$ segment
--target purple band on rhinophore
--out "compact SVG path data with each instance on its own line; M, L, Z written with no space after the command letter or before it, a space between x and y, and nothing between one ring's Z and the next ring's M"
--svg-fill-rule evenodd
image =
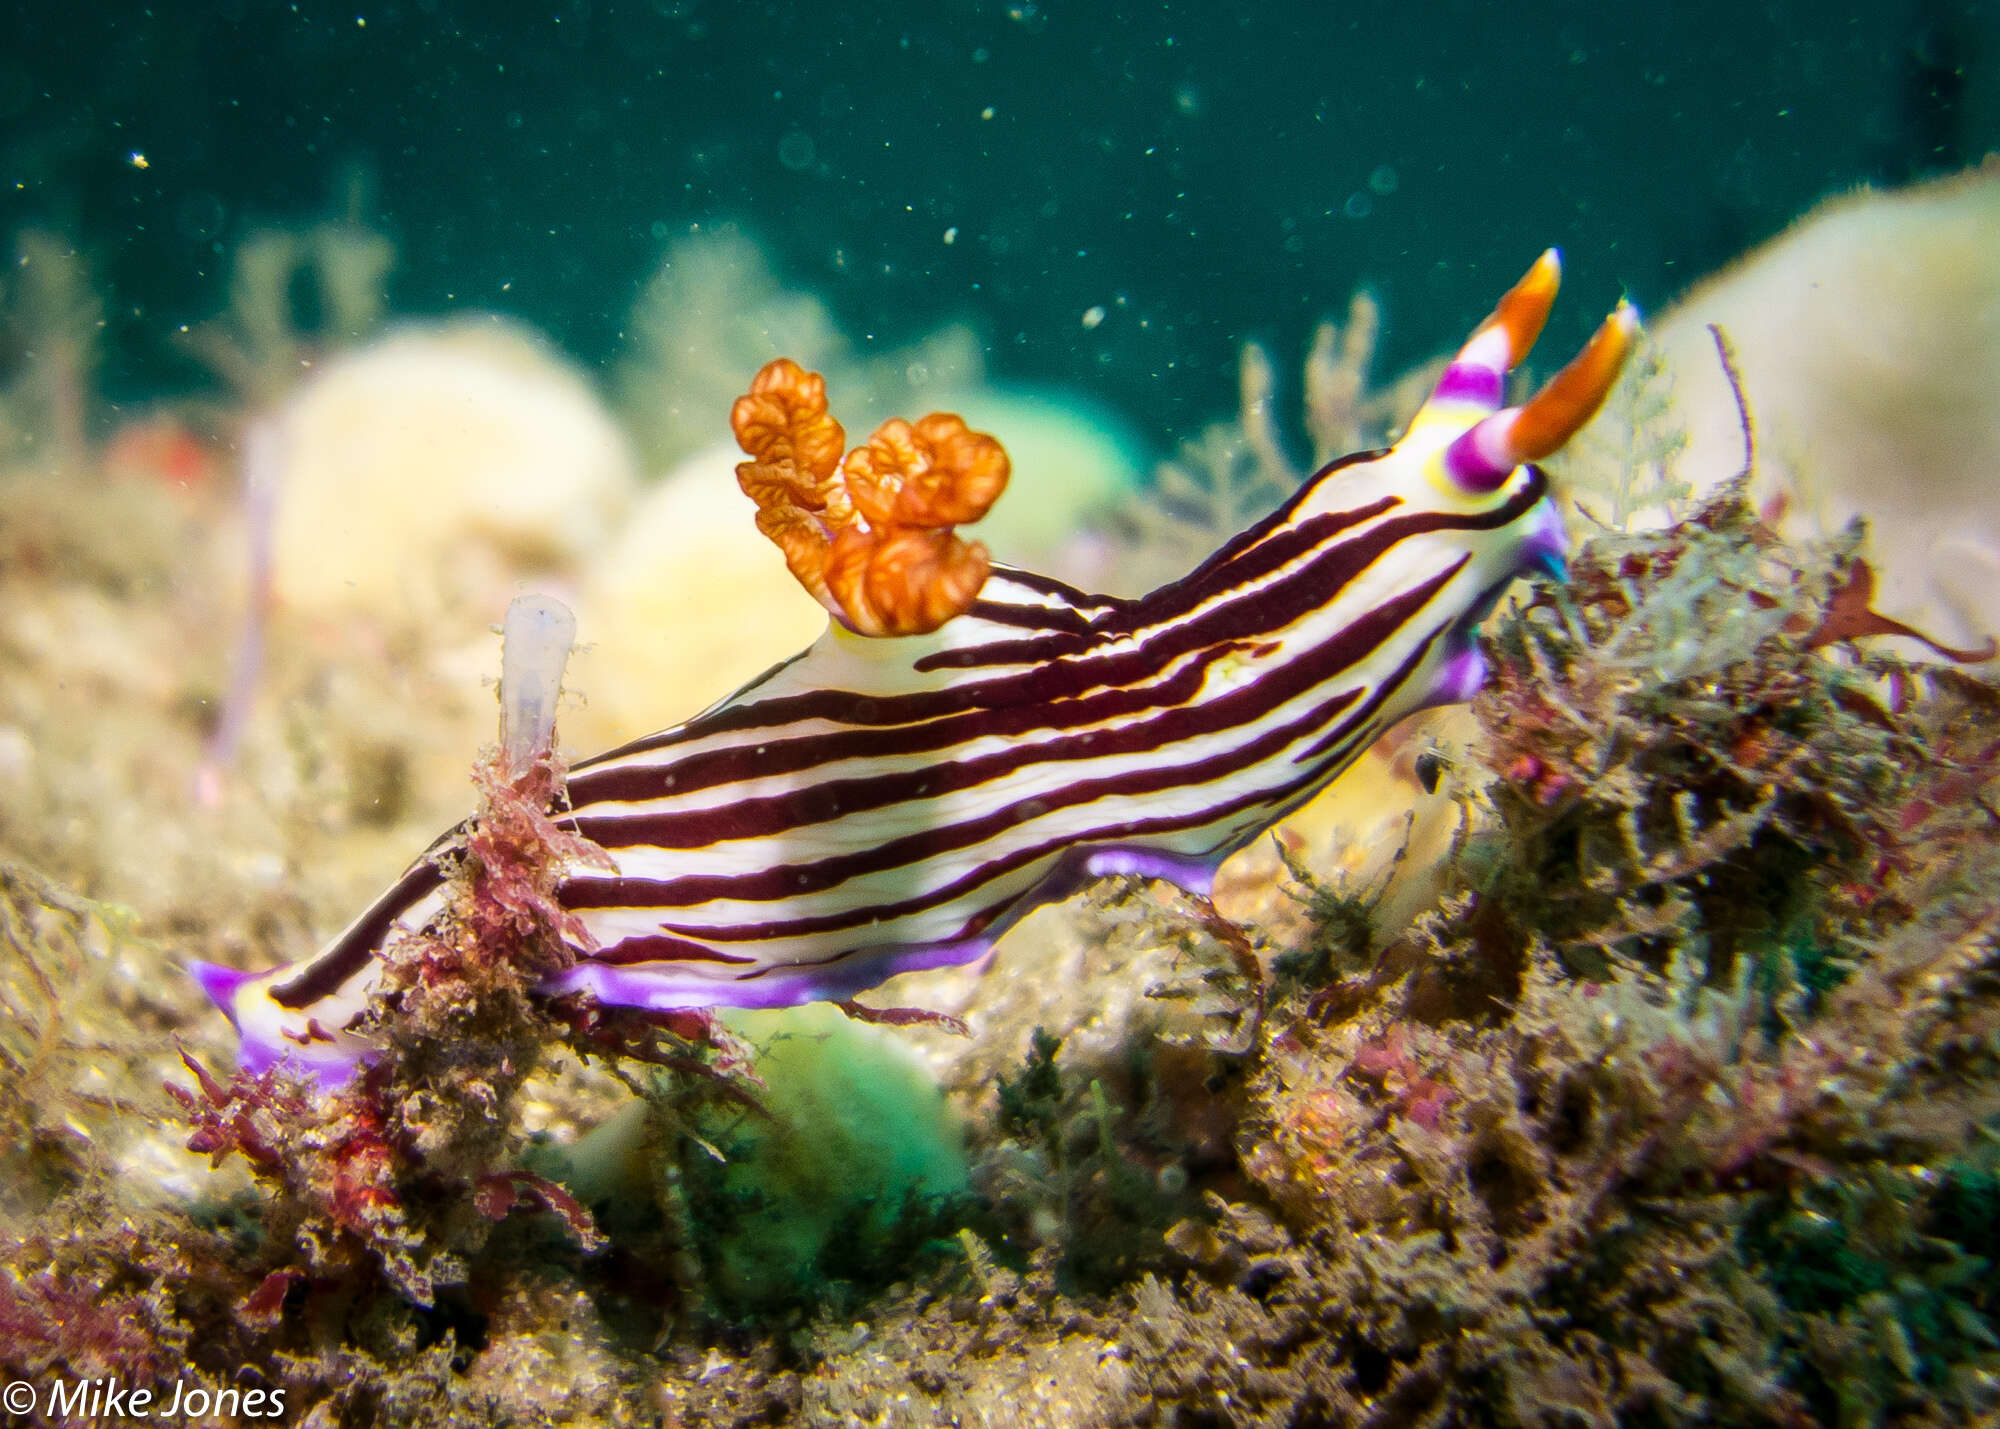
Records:
M1454 362L1445 369L1434 391L1434 397L1449 400L1476 402L1491 408L1500 406L1504 391L1504 374L1487 366Z
M1488 451L1489 446L1498 445L1489 426L1497 418L1486 418L1457 437L1446 450L1443 459L1447 473L1467 491L1483 494L1498 490L1517 463L1507 454Z

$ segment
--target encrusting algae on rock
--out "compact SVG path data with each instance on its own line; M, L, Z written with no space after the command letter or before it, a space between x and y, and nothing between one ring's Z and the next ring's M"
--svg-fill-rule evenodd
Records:
M1308 1236L1311 1267L1358 1336L1344 1382L1389 1396L1413 1422L1464 1423L1476 1404L1592 1422L1728 1423L1949 1422L1991 1407L1992 1297L1970 1276L1991 1238L1963 1224L1963 1199L1989 1194L1999 1093L1994 816L1975 797L1997 774L1992 687L1880 657L1842 664L1814 652L1846 636L1853 542L1799 550L1779 544L1731 490L1681 526L1648 537L1599 536L1562 596L1539 602L1498 628L1493 683L1476 701L1488 763L1445 902L1364 972L1312 991L1273 1034L1248 1125L1245 1164ZM1810 1242L1849 1260L1839 1282L1811 1264Z

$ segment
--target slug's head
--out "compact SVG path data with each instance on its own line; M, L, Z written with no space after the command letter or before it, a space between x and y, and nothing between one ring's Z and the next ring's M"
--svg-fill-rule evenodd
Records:
M1556 452L1595 414L1614 384L1637 335L1638 313L1622 300L1575 358L1521 406L1503 406L1507 374L1526 357L1543 327L1560 284L1560 259L1554 248L1543 253L1457 353L1391 455L1397 466L1412 462L1421 468L1426 500L1458 513L1498 509L1517 500L1523 488L1546 484L1532 464ZM1554 503L1543 500L1520 528L1522 565L1560 575L1566 542Z
M239 1035L237 1063L243 1071L259 1075L281 1062L327 1089L345 1083L362 1063L373 1059L376 1049L363 1039L344 1030L326 1032L326 1021L344 1029L366 1007L366 988L344 988L314 1006L310 1013L282 1005L272 996L274 989L298 976L297 966L283 966L257 975L197 960L190 960L189 970L200 988L227 1017Z

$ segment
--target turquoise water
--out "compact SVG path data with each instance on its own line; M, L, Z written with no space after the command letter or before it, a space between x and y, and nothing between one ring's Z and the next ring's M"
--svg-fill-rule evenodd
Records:
M629 305L666 241L698 225L739 222L772 250L789 282L824 294L848 331L902 341L960 315L978 324L1000 377L1084 386L1160 435L1191 432L1226 405L1238 345L1255 335L1290 353L1363 282L1385 300L1388 369L1431 354L1546 244L1563 245L1583 301L1558 313L1557 347L1571 345L1621 288L1654 306L1837 189L1959 167L2000 142L2000 6L1941 3L1600 6L954 3L852 7L584 0L510 7L441 0L187 7L57 6L42 0L0 17L0 232L36 222L83 241L111 288L108 385L131 396L202 380L173 335L221 305L228 253L253 226L352 213L398 240L392 302L405 313L493 307L528 319L586 361L615 358Z

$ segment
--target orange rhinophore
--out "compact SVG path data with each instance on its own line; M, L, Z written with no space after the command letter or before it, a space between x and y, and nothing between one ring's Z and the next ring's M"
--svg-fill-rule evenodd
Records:
M1558 291L1561 272L1560 260L1553 248L1543 253L1519 282L1502 297L1494 312L1475 333L1472 342L1477 343L1486 333L1497 330L1503 333L1507 344L1506 366L1510 368L1519 364L1533 347L1544 326Z
M822 605L856 631L869 636L909 636L934 630L972 605L990 572L986 548L958 537L952 527L981 519L1007 485L1009 460L997 439L971 430L957 415L934 413L914 423L892 418L842 460L844 429L827 413L824 378L782 357L766 365L731 411L731 428L750 459L736 467L740 486L758 504L757 526L783 551L792 574Z
M1596 331L1583 350L1542 387L1521 409L1511 429L1510 442L1520 461L1540 460L1555 453L1593 416L1605 400L1636 340L1638 317L1633 307L1622 302Z

